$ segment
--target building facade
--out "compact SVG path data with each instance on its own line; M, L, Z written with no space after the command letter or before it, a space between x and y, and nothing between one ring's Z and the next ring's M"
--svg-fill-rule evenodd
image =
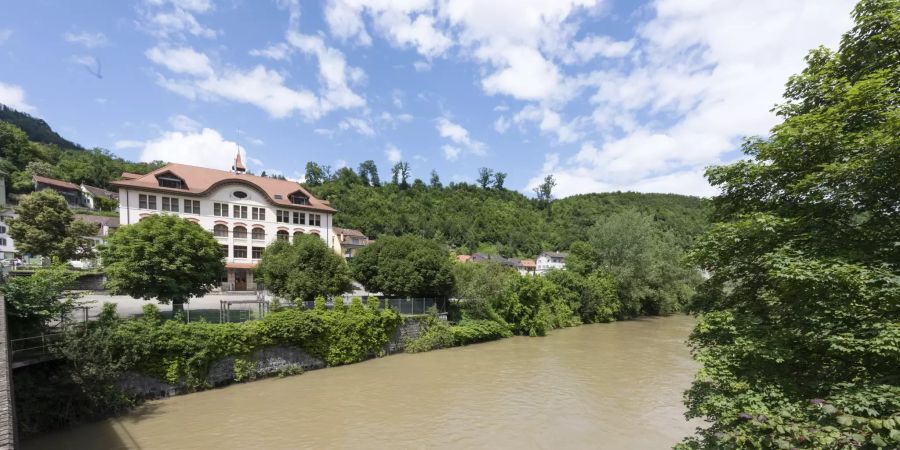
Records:
M543 252L536 258L536 273L542 275L551 270L565 270L565 259L568 253L558 252Z
M332 248L341 255L348 261L355 257L358 251L368 245L369 241L367 237L362 232L358 230L333 227L333 241Z
M5 260L12 260L15 256L15 250L14 243L9 234L9 230L8 219L13 217L13 211L7 207L5 185L7 174L0 170L0 261Z
M257 288L252 271L261 257L264 248L276 239L288 239L299 234L318 235L330 248L334 249L332 218L336 211L325 202L314 197L297 182L245 174L239 155L231 172L179 164L170 164L144 175L124 174L122 179L112 183L118 189L119 207L119 221L122 226L133 224L152 214L172 214L191 220L212 233L226 253L226 271L220 287L224 290L253 290Z

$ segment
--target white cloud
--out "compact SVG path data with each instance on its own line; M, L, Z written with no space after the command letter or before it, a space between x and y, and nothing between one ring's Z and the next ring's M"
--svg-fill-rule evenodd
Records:
M343 53L336 49L327 47L320 36L305 35L291 31L287 37L288 43L305 53L315 55L319 64L319 77L324 87L323 91L320 95L323 109L327 111L334 109L340 109L360 107L366 104L363 98L351 90L348 84L352 81L359 81L365 75L360 69L348 67Z
M121 150L123 149L142 148L144 147L145 143L144 141L132 140L119 140L114 143L114 148Z
M368 136L370 137L375 135L375 131L369 123L365 119L349 117L342 120L337 126L342 130L352 130L364 136Z
M155 63L163 66L175 73L199 76L209 76L213 74L213 71L210 60L205 54L196 51L192 48L188 47L173 48L161 47L154 47L149 49L145 53L146 57Z
M388 160L393 163L400 162L402 158L402 154L401 150L392 144L388 144L385 150L385 155Z
M100 32L93 33L91 32L84 31L80 32L68 32L63 34L63 39L67 42L83 46L87 48L94 48L106 45L108 41L106 36ZM1 38L0 42L2 42Z
M7 29L3 28L5 29L0 29L0 45L2 45L11 37L13 33L13 29Z
M229 170L233 164L235 156L239 151L244 159L248 160L245 149L235 142L227 140L217 131L209 128L205 128L198 132L188 132L172 131L166 132L157 138L143 143L143 149L140 157L140 161L150 161L159 160L199 166L225 170Z
M28 103L25 98L25 92L23 88L17 85L9 84L0 81L0 103L1 103L14 109L25 112L32 112L36 110L34 106Z
M368 1L350 0L329 0L325 10L325 18L332 35L344 40L351 39L362 45L370 45L372 41L366 30L362 14L367 14L371 16L374 27L393 44L400 47L413 47L421 54L427 57L439 56L452 46L453 41L446 31L441 30L434 10L432 0L414 0L402 2L394 2L379 0Z
M432 66L432 64L428 62L424 61L417 61L413 63L413 67L416 72L427 72L431 70Z
M446 160L451 161L457 161L462 150L461 148L446 144L442 146L442 150L444 154Z
M249 53L253 56L263 57L280 61L288 60L292 52L291 48L285 43L281 42L281 43L272 44L262 49L251 49Z
M572 47L568 54L563 56L563 61L569 64L576 63L585 63L594 59L599 56L606 58L620 58L626 56L631 52L635 45L634 41L617 41L606 36L600 36L592 35L581 40L572 43Z
M197 121L192 119L184 115L178 114L168 118L168 121L172 128L178 131L192 132L201 129L201 124Z
M201 24L194 15L211 12L214 8L212 0L174 0L170 1L160 0L145 0L146 9L144 13L144 20L143 27L156 36L162 38L168 38L174 36L183 36L187 34L208 38L215 38L218 32Z
M542 108L531 105L527 105L512 118L515 123L520 125L529 122L537 123L541 134L554 133L559 143L572 143L579 139L581 135L577 130L577 123L565 123L558 113L547 108Z
M498 117L494 123L494 128L498 133L503 134L507 131L511 123L506 117L501 115L502 116Z
M471 138L469 132L462 126L453 122L443 117L436 120L436 126L438 131L441 136L450 140L455 143L463 146L475 155L482 156L486 153L486 145Z

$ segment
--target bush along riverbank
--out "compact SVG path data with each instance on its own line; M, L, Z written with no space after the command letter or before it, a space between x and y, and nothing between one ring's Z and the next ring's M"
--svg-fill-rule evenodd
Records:
M348 307L326 310L324 299L318 298L313 310L286 309L270 313L261 320L239 323L214 324L199 322L163 321L155 305L145 305L142 318L125 320L117 317L114 305L106 304L99 320L71 329L53 350L61 359L55 362L20 369L15 372L16 407L20 433L27 435L97 419L126 411L147 398L197 391L234 382L247 381L267 376L296 374L310 369L354 363L387 354L391 340L405 319L394 311L377 309L377 303L364 304L356 297Z

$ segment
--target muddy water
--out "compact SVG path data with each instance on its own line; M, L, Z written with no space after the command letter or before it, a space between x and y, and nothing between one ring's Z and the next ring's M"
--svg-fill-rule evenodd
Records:
M78 449L105 448L178 449L412 448L563 449L567 448L668 449L697 426L683 419L682 393L688 386L696 367L683 343L694 321L689 317L675 316L557 330L545 338L517 337L496 342L414 355L397 355L348 366L314 371L299 376L266 380L152 402L132 414L25 442L25 449Z

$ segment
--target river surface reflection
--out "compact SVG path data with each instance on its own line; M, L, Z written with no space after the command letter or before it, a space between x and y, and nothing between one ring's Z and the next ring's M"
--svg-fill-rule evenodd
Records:
M419 354L401 354L347 366L314 371L298 376L260 381L150 402L131 414L26 441L25 449L101 449L113 448L174 449L416 448L555 449L575 448L668 449L698 426L683 419L682 395L697 368L684 343L695 321L686 315L559 329L542 338L518 337L490 343Z

